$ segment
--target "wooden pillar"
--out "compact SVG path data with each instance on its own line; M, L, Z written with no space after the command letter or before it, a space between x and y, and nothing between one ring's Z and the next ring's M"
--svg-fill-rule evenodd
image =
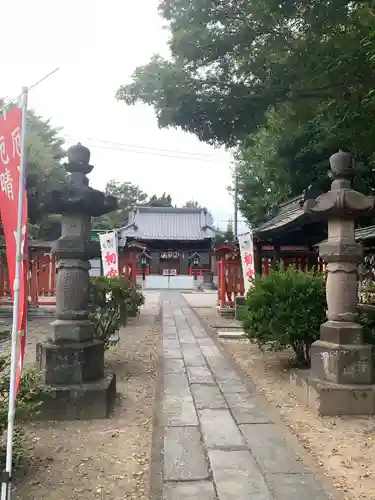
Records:
M230 304L235 302L235 291L233 288L233 259L230 263L228 258L226 262L226 263L228 271L227 290L228 305L232 305Z
M280 244L276 244L275 242L274 247L272 262L272 267L275 268L279 266L281 262L280 249Z
M318 253L314 247L309 247L309 252L311 252L308 256L308 268L309 270L313 268L317 269L319 268L318 257L319 259Z
M32 255L31 260L31 269L30 290L30 303L33 305L38 305L39 300L38 269L38 263L37 259L35 255Z
M254 259L255 275L260 277L261 275L262 277L262 247L261 243L257 242L254 247Z
M5 291L6 273L7 273L5 261L5 256L0 262L0 296L2 299L5 295Z
M136 286L136 264L137 266L136 257L136 253L134 252L132 252L131 257L131 275L130 280L134 287Z
M56 259L54 254L51 254L51 296L55 296L56 290L55 291L56 281Z
M219 285L221 290L220 305L221 308L225 308L226 296L227 291L226 288L226 260L224 255L221 261L221 262L220 284Z
M217 260L217 264L218 282L218 288L217 301L217 305L220 306L221 302L221 281L222 263L222 258L221 258Z

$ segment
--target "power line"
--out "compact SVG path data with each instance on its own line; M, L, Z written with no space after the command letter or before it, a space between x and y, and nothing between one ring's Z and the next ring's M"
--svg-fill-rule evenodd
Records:
M29 87L28 86L28 91L32 90L34 88L51 76L55 73L61 69L58 67L51 71L35 83Z
M130 148L135 148L143 150L150 150L160 152L166 152L176 154L197 156L203 158L203 157L215 159L214 155L210 154L201 153L195 152L190 152L177 150L173 150L158 148L142 145L117 142L100 139L94 138L83 138L79 136L68 134L63 134L64 137L77 139L84 140L106 144L125 147Z
M94 148L105 149L113 151L118 151L122 152L127 153L141 154L149 156L158 156L175 159L181 159L185 160L196 161L226 165L226 163L222 162L212 159L196 157L191 157L179 155L172 155L160 153L156 152L152 150L148 151L141 151L133 150L128 148L122 147L107 146L95 144L90 144L90 146Z
M37 86L55 73L61 69L58 67L48 73L32 85L26 88L29 91L33 89ZM3 105L0 109L0 113L6 110L8 106L17 101L22 97L22 92L21 94L14 98L8 100L8 102L4 104Z

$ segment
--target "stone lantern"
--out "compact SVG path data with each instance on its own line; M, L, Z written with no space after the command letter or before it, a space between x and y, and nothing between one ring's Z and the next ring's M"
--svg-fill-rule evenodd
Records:
M56 321L52 322L53 330L52 338L38 345L37 356L44 383L52 388L53 398L45 403L46 417L53 419L81 419L107 417L116 397L116 384L115 375L104 371L104 343L95 339L93 323L89 319L88 305L89 297L89 259L95 256L94 247L95 243L91 242L91 217L103 215L117 208L116 199L90 187L86 175L92 171L93 167L90 163L90 151L79 143L68 150L68 162L64 167L71 175L67 185L51 193L46 204L47 211L62 214L61 236L56 242L53 250L57 257L56 300Z
M310 391L314 391L313 403L321 414L329 415L348 414L375 414L375 393L373 389L372 347L363 343L363 334L361 325L357 321L357 288L358 282L357 267L363 258L363 246L355 241L355 220L372 211L374 206L374 198L366 196L352 189L351 183L354 176L353 161L350 154L340 151L330 158L330 164L334 180L329 191L314 200L306 200L304 207L306 213L328 220L328 240L320 245L319 254L327 266L326 291L327 307L327 321L321 325L320 339L311 345L311 364Z

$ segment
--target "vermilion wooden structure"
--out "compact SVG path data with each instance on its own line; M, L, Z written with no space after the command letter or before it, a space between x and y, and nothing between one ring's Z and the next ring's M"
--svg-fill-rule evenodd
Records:
M238 245L232 244L224 244L216 247L215 252L217 258L218 278L218 295L217 304L220 309L233 308L235 304L235 298L238 296L243 296L245 292L241 261L239 251ZM309 251L308 248L301 246L280 246L278 249L278 263L282 263L286 267L293 265L299 269L305 271L309 270L315 266L319 269L323 270L323 264L319 258L316 251ZM254 255L256 266L256 274L268 275L272 266L275 261L274 256L275 248L271 245L262 245L259 257L257 248L254 249Z
M56 264L56 260L53 254L49 253L43 253L39 250L35 251L30 251L29 266L29 304L33 306L48 305L55 305ZM120 275L129 279L135 287L136 281L136 254L131 252L126 254L119 253L119 263ZM10 292L10 286L8 280L7 266L5 259L0 259L0 303L4 304L12 302Z

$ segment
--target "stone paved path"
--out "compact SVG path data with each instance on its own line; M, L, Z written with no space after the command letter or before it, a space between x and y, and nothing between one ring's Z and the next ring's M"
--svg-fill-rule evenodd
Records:
M325 500L329 499L292 449L283 439L282 428L271 422L269 416L257 404L258 397L245 385L202 326L199 320L177 291L163 295L163 321L164 381L161 415L164 436L163 471L163 500Z

